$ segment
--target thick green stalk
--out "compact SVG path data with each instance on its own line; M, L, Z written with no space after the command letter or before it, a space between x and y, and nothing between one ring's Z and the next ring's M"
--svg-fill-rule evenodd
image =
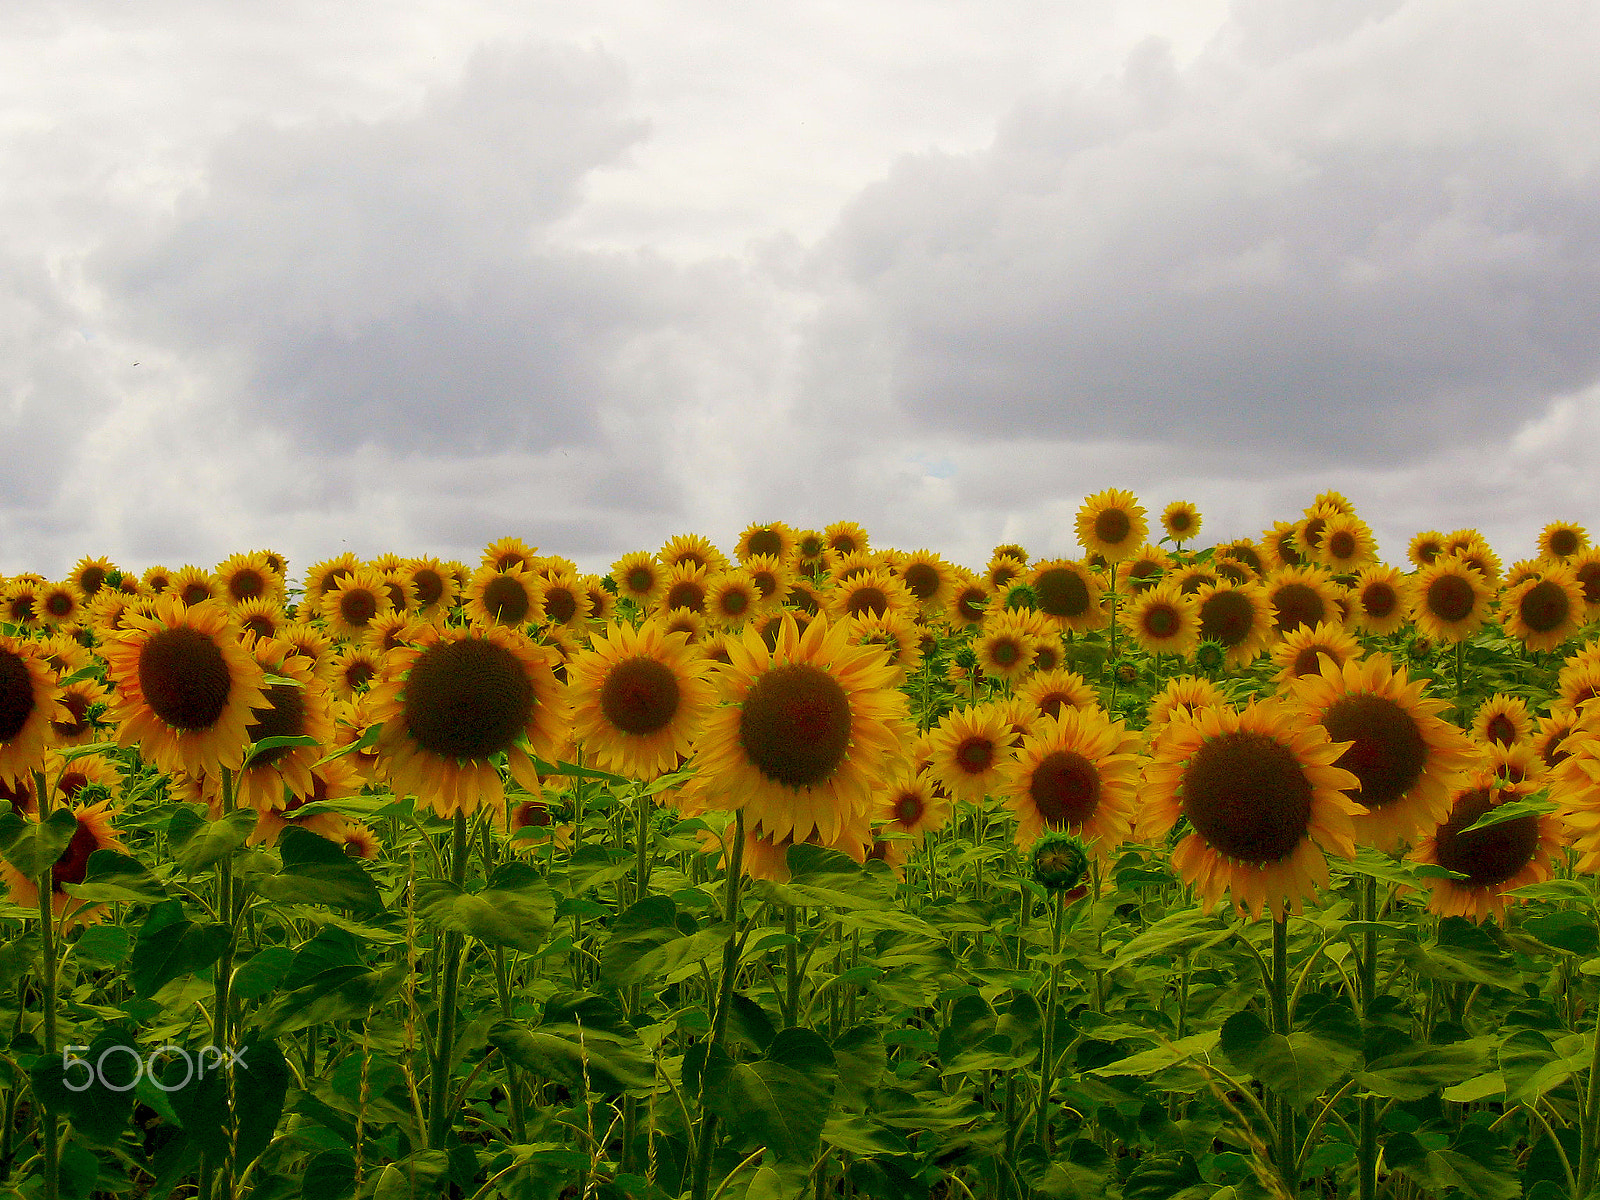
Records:
M1370 926L1363 934L1363 951L1360 964L1360 991L1363 1024L1370 1021L1377 990L1377 939L1374 924L1377 918L1377 879L1368 875L1363 881L1361 917ZM1360 1099L1359 1111L1358 1179L1360 1200L1377 1200L1377 1114L1375 1096L1365 1096Z
M1580 1130L1580 1154L1577 1197L1587 1197L1594 1186L1597 1172L1597 1158L1600 1152L1597 1142L1600 1137L1600 1006L1597 1006L1593 1048L1587 1083L1585 1102Z
M1064 890L1057 888L1051 892L1052 916L1052 958L1042 1038L1039 1093L1035 1119L1035 1142L1047 1158L1050 1154L1049 1137L1049 1100L1054 1080L1054 1037L1059 1001L1060 964L1064 895Z
M36 880L41 928L41 952L40 973L43 1013L44 1054L48 1060L57 1054L57 962L53 906L53 864L44 869ZM40 1105L40 1115L43 1128L44 1156L43 1195L46 1200L57 1200L59 1193L59 1159L57 1119ZM43 771L34 771L37 817L42 827L50 818L51 795Z
M1287 961L1287 916L1274 918L1272 957L1272 995L1274 1032L1286 1037L1291 1033L1289 1003L1289 983ZM1291 1102L1285 1097L1279 1095L1276 1099L1278 1134L1279 1167L1288 1193L1293 1196L1298 1194L1297 1166L1294 1139L1295 1115Z
M721 1047L737 968L739 903L745 833L743 809L736 808L732 843L725 882L724 919L728 926L715 1009L707 1045L707 1061ZM696 1141L691 1193L691 1200L707 1200L718 1114L702 1107Z
M433 1149L442 1149L450 1124L450 1114L447 1107L454 1044L456 1007L463 945L462 935L451 930L444 935L442 948L443 972L436 1025L437 1034L430 1086L428 1146ZM458 809L454 817L450 866L451 881L458 889L464 887L467 856L467 817Z

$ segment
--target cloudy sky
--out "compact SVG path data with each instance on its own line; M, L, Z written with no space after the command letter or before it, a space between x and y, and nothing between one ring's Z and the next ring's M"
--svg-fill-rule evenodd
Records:
M1205 514L1204 541L1255 534L1331 487L1351 496L1394 560L1417 529L1480 527L1508 562L1525 557L1546 521L1600 522L1600 75L1600 8L1584 0L1110 0L892 0L729 5L708 0L283 0L270 6L197 0L8 0L0 19L0 571L62 575L83 554L106 553L124 566L212 564L238 550L273 546L302 569L346 549L475 559L486 541L510 533L592 570L692 529L728 547L751 520L862 521L878 544L932 548L976 566L1001 539L1076 557L1071 520L1086 494L1124 486L1151 508L1191 498Z

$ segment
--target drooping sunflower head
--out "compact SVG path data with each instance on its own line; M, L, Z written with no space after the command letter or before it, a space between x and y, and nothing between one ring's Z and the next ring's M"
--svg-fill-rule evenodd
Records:
M70 809L76 821L76 830L51 870L51 905L54 916L68 928L96 923L106 914L106 906L77 899L65 891L65 886L80 884L85 881L90 856L97 850L125 851L113 822L117 812L108 801L103 800L92 804L72 805ZM36 882L24 876L8 862L0 861L0 875L7 885L14 903L39 910L39 894Z
M1195 885L1207 908L1215 904L1227 890L1241 913L1284 915L1285 909L1295 911L1328 880L1324 851L1354 856L1352 817L1361 809L1344 794L1358 782L1350 772L1334 765L1346 744L1329 742L1326 731L1285 705L1266 700L1237 713L1227 708L1203 708L1192 723L1174 723L1155 745L1155 756L1146 770L1144 836L1164 836L1182 815L1194 829L1179 845L1172 859L1182 879Z
M265 705L264 671L241 642L236 618L219 600L189 606L171 592L155 599L150 615L129 617L132 628L107 645L103 653L117 693L112 714L120 725L118 740L124 746L137 744L145 758L164 771L182 770L193 776L218 776L223 768L237 769L243 759L252 711Z
M1161 515L1161 522L1167 538L1181 545L1197 536L1202 524L1201 514L1193 503L1188 501L1174 501L1166 506Z
M1545 526L1538 538L1538 552L1540 556L1567 561L1589 547L1589 537L1584 527L1572 523L1556 521Z
M1100 554L1108 563L1117 563L1133 556L1147 540L1148 530L1146 512L1132 493L1116 489L1108 489L1087 498L1075 518L1078 540L1088 554Z
M429 624L415 646L397 648L385 656L383 674L368 696L369 718L384 725L377 746L380 769L399 792L416 795L445 817L458 811L470 814L483 802L499 810L505 797L495 763L502 753L513 776L534 795L540 786L530 756L551 757L567 731L566 706L553 672L554 654L504 626L445 629Z

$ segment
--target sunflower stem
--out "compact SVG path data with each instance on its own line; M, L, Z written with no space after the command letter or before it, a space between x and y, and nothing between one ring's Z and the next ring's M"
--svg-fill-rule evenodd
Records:
M213 1044L221 1054L228 1054L229 1016L231 1001L231 979L237 932L237 923L231 855L224 855L216 864L219 921L228 929L221 956L214 967L214 993ZM225 1088L228 1099L224 1122L229 1147L220 1165L217 1185L225 1196L231 1191L233 1127L232 1114L232 1079L230 1070L225 1077ZM235 800L233 770L221 768L221 801L224 819L233 812Z
M436 1026L436 1045L430 1082L428 1146L432 1149L442 1149L450 1124L447 1105L455 1031L455 1020L463 935L453 931L445 932L442 948L443 969ZM450 863L451 881L458 890L464 886L468 851L466 815L458 808L454 815Z
M635 903L643 900L647 894L651 864L650 858L651 842L651 817L652 801L648 790L641 782L636 799L636 836L637 846Z
M1050 1154L1049 1137L1049 1099L1053 1086L1053 1066L1054 1032L1059 1001L1060 962L1063 910L1065 889L1057 888L1051 892L1052 912L1052 955L1049 986L1045 1008L1040 1067L1040 1084L1035 1120L1035 1141L1042 1153L1048 1158Z
M1576 1196L1587 1197L1594 1185L1597 1172L1597 1159L1600 1155L1600 1146L1596 1145L1600 1137L1600 1006L1596 1007L1596 1026L1593 1032L1593 1043L1580 1130L1580 1154Z
M1361 918L1369 927L1363 934L1363 951L1360 963L1360 994L1363 1022L1370 1023L1377 992L1377 939L1374 924L1377 919L1377 879L1369 875L1363 879ZM1360 1099L1359 1112L1358 1175L1360 1200L1377 1200L1377 1124L1376 1097L1365 1096Z
M40 974L44 1052L46 1059L53 1059L57 1052L57 969L53 906L53 864L44 869L36 880L41 928ZM59 1189L58 1125L55 1115L44 1109L40 1114L43 1129L44 1183L43 1195L46 1200L57 1200ZM51 794L47 787L44 771L34 771L33 775L35 788L37 818L41 826L50 819Z
M728 866L725 882L724 918L729 928L724 950L721 973L705 1060L706 1065L721 1046L737 967L739 900L745 833L743 808L735 808L734 813L733 845L728 851ZM707 1200L718 1114L713 1110L702 1107L696 1141L691 1193L691 1200Z
M1286 1038L1291 1032L1288 989L1287 942L1287 916L1274 916L1273 929L1271 990L1274 1032ZM1280 1171L1290 1197L1298 1194L1297 1166L1294 1145L1295 1116L1293 1106L1287 1097L1279 1095L1276 1100L1277 1135Z

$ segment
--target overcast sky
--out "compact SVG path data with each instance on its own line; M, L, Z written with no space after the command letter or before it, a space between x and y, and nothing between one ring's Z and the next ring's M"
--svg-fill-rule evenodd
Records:
M624 553L694 530L729 548L751 520L861 521L879 544L931 548L976 567L999 540L1078 557L1071 520L1086 494L1127 487L1152 510L1188 498L1204 513L1203 542L1256 534L1332 487L1350 496L1396 562L1417 529L1480 527L1509 564L1555 519L1600 523L1600 8L1585 0L1011 0L781 0L754 6L695 0L284 0L268 5L192 0L7 0L0 25L0 571L63 575L81 555L105 553L124 566L212 564L241 549L278 548L296 573L345 549L463 558L508 533L599 572Z

